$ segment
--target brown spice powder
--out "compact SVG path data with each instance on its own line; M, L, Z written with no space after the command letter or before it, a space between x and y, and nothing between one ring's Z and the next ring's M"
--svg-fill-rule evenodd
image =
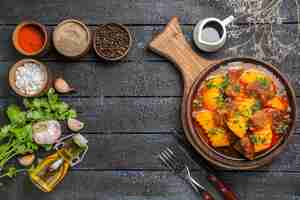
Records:
M83 53L88 47L90 42L89 39L89 34L87 30L80 24L75 22L70 21L57 27L55 31L54 40L54 44L58 51L64 55L67 56L73 57L78 56Z

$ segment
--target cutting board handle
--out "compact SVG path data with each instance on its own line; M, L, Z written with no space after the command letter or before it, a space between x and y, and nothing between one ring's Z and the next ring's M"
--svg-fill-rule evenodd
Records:
M164 31L159 34L150 42L149 47L151 50L173 62L178 67L181 72L183 76L184 84L184 92L186 95L191 86L194 81L201 72L204 69L208 66L214 62L205 59L196 54L186 40L180 27L178 18L174 16L164 29Z

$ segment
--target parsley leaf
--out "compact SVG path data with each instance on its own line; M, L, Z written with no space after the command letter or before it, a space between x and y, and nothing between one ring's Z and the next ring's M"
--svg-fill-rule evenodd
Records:
M267 78L263 77L259 77L258 79L257 77L257 80L261 87L267 89L269 87L270 83L270 82Z
M254 112L258 111L262 108L261 104L259 100L256 100L255 103L251 108L252 111Z
M286 122L284 121L280 123L280 124L276 129L276 133L281 134L285 134L287 131L289 127L289 124Z
M224 79L221 83L218 84L214 83L214 79L211 79L207 81L206 86L208 89L216 88L221 89L225 89L229 84L229 78L227 74L226 76L225 74Z
M253 134L254 135L251 135L249 136L252 143L255 144L264 144L266 142L266 138L258 136Z
M229 78L227 74L224 76L224 80L219 86L220 89L225 89L229 84Z
M20 125L24 125L26 121L26 116L25 112L22 112L20 108L16 105L13 104L8 107L6 112L9 119L12 124Z
M223 129L219 128L212 128L208 130L208 134L212 135L223 134L225 133Z
M234 83L233 88L234 91L239 93L240 91L240 85L236 84L235 85Z

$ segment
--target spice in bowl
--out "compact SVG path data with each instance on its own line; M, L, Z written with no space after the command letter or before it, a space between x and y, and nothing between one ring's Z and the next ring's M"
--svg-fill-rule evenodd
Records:
M87 26L83 23L77 20L71 19L61 22L55 29L53 35L53 42L56 49L59 53L67 57L72 58L77 58L82 56L87 53L91 45L91 35L89 30Z
M94 40L93 42L94 48L98 56L104 59L109 60L117 60L121 59L127 55L129 50L131 46L132 41L130 33L128 29L124 26L120 24L112 23L109 24L101 25L96 29L94 36Z
M22 96L28 97L37 96L47 87L48 79L48 75L46 67L41 63L32 59L24 59L15 64L11 69L9 73L9 79L10 85L14 91L18 94Z
M30 21L31 22L24 22L18 25L15 30L13 34L13 43L16 49L22 54L28 56L34 56L39 54L44 50L47 45L47 32L45 27L39 23Z

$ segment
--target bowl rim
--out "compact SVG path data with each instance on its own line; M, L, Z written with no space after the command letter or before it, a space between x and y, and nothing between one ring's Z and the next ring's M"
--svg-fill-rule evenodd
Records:
M39 54L44 51L47 46L48 40L48 33L46 27L42 24L38 22L34 21L24 21L17 25L13 33L12 40L13 40L13 44L16 50L20 53L26 56L35 56ZM42 47L42 48L35 52L30 53L23 50L20 46L18 42L18 34L21 29L26 26L30 26L28 25L33 25L39 27L43 33L45 38L44 43Z
M113 23L109 23L98 25L96 29L95 30L93 38L93 46L94 50L99 57L105 60L110 61L116 61L120 60L126 56L128 55L130 48L131 50L132 44L132 36L128 28L125 26L119 23L117 23L111 22ZM129 38L129 45L124 54L120 56L115 58L111 58L107 57L99 52L96 46L96 35L98 30L107 25L116 25L120 27L126 31Z
M49 72L47 66L39 61L38 61L34 59L22 59L17 62L12 66L11 67L9 71L9 84L12 89L19 95L25 97L33 97L40 96L43 91L47 88L49 81ZM15 73L17 68L24 64L25 63L30 63L28 62L32 62L40 65L43 72L44 72L45 76L45 80L43 83L42 87L34 94L25 94L20 91L16 86L15 83L16 79L16 75Z
M186 120L186 129L185 134L190 142L200 155L201 155L207 160L214 165L223 168L233 170L249 170L257 168L265 165L272 161L276 156L282 152L284 147L287 146L288 142L293 134L296 124L297 114L297 110L296 97L293 88L283 74L274 66L263 61L258 60L254 58L248 57L235 57L223 59L207 67L204 71L200 73L196 80L194 82L188 93L187 99L183 103L185 107L185 111L183 114ZM218 152L211 147L205 142L201 139L194 126L192 116L192 101L196 91L201 83L213 72L221 66L231 62L238 62L253 63L260 64L263 68L267 70L280 80L284 86L288 96L291 109L292 121L290 129L287 135L283 136L281 141L279 141L276 147L270 149L265 155L254 160L240 160L228 159L228 157L219 152Z

